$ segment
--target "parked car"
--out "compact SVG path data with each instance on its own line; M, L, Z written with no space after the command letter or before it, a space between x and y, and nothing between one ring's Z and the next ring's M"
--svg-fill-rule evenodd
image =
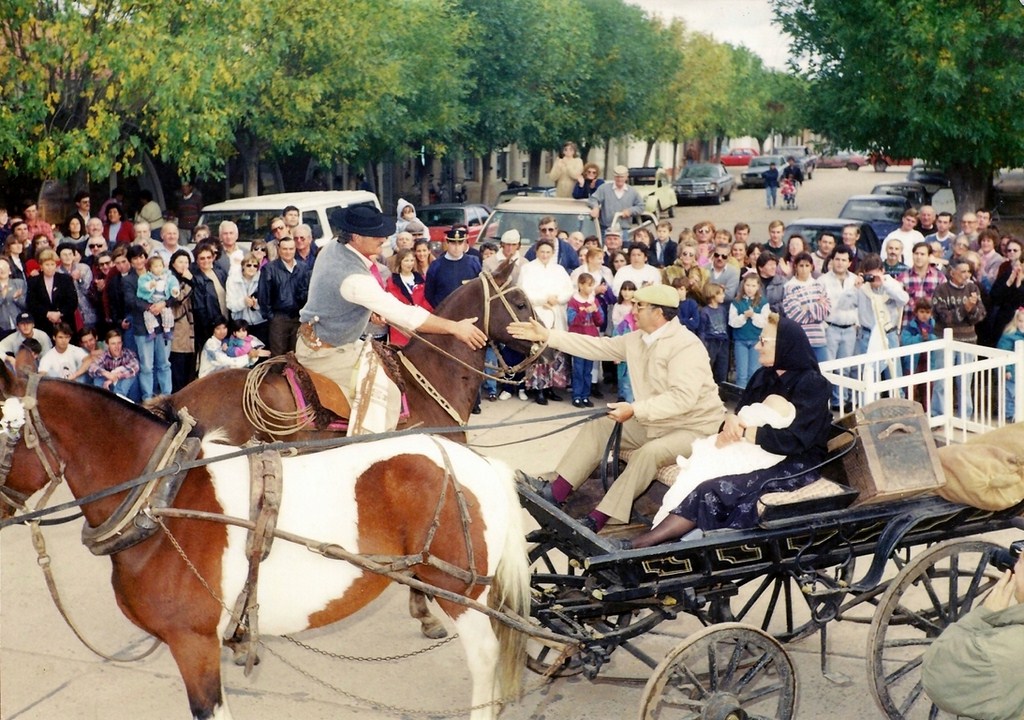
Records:
M784 146L775 149L775 153L782 156L785 159L783 164L791 157L793 157L803 173L804 180L812 180L814 169L816 169L818 156L812 153L807 147L801 146Z
M586 201L560 198L530 197L516 197L497 206L480 231L478 242L498 242L502 234L511 229L518 230L525 245L532 245L538 238L539 220L546 215L556 218L559 229L570 232L579 231L588 236L602 237L599 222L592 217ZM656 215L643 213L636 224L629 229L630 236L638 227L648 227L653 234L657 219Z
M913 207L918 208L922 205L930 203L932 196L924 185L918 182L903 181L903 182L882 183L877 185L871 190L871 194L900 195L907 198Z
M555 188L552 186L530 186L520 185L507 188L496 195L495 206L503 203L514 197L524 197L528 196L543 197L555 197Z
M786 164L785 158L779 155L765 155L752 158L749 164L748 169L741 174L741 187L745 188L752 187L764 187L763 173L769 169L771 163L775 163L781 174L782 167Z
M870 223L842 218L801 218L787 225L784 234L784 245L792 235L799 235L803 237L810 248L810 252L816 252L818 245L818 238L823 234L831 234L835 239L837 244L841 243L842 231L845 226L852 224L858 225L860 229L860 237L857 244L859 253L881 253L881 241Z
M850 196L838 216L868 222L882 240L892 231L900 226L902 216L905 210L911 207L910 201L902 195L865 194Z
M864 154L848 150L827 153L818 157L816 164L817 168L826 168L830 169L839 168L845 168L851 171L856 171L868 163L868 159Z
M340 228L339 222L340 214L345 207L356 205L367 205L380 209L379 201L373 193L365 191L312 191L306 192L284 193L234 199L208 205L203 208L198 222L210 226L215 236L219 224L226 220L234 221L239 227L239 241L245 248L253 239L263 239L267 236L271 219L281 215L285 206L294 206L299 209L302 223L309 224L314 240L320 246L335 236Z
M912 160L905 158L894 157L887 153L877 150L869 152L868 159L869 163L876 172L885 172L889 166L912 165Z
M710 201L716 204L720 204L731 199L732 192L735 188L735 179L721 163L696 163L685 166L676 179L672 186L675 196L680 204L689 201Z
M950 187L950 182L943 168L921 164L915 164L911 168L907 175L906 180L920 183L926 187L929 193L934 194L941 188Z
M646 211L657 215L666 210L671 218L674 214L672 209L677 203L677 198L667 174L663 168L649 167L630 168L628 181L644 199Z
M759 156L761 152L752 148L733 148L720 158L721 164L730 167L743 167L748 166L752 158Z
M417 209L417 216L428 228L430 239L433 243L443 241L447 232L452 226L460 224L467 226L469 246L475 245L482 226L492 211L487 205L479 204L466 204L448 203L442 204L427 205Z

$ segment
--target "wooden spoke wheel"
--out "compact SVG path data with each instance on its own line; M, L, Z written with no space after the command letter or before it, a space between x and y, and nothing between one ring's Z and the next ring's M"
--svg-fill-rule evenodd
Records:
M793 642L813 634L819 627L816 617L826 621L834 614L823 607L816 596L824 598L828 590L838 589L840 593L846 592L840 588L850 581L847 573L842 567L835 570L823 570L796 576L785 568L770 572L752 579L743 585L751 590L732 601L735 621L755 626L782 642Z
M794 718L797 692L795 668L782 645L764 631L738 623L725 623L706 628L690 636L667 655L647 682L641 703L639 716L641 720L789 720Z
M968 613L995 584L1002 573L989 565L990 554L999 546L982 540L952 540L935 545L914 557L891 583L881 598L870 628L867 650L868 681L879 708L892 720L906 720L954 718L932 704L922 688L921 667L924 652L942 630Z

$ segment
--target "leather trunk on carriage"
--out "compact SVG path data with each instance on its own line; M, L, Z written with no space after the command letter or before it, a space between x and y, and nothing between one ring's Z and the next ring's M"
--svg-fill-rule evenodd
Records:
M922 406L913 400L897 399L882 399L863 407L841 419L840 423L855 433L858 441L856 447L843 457L848 484L860 492L854 506L884 502L933 493L946 482L932 432Z

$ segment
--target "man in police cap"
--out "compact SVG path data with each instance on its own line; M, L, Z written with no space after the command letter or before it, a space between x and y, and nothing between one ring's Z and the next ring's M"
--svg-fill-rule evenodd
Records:
M346 208L341 218L339 236L321 249L310 279L307 302L300 312L299 341L296 346L296 356L303 365L326 376L337 384L351 405L354 398L353 371L361 354L363 343L361 339L372 314L405 330L416 330L422 333L452 335L470 347L478 350L486 345L486 335L474 324L477 318L468 318L457 322L435 316L423 308L402 303L384 289L385 281L375 261L384 242L395 230L395 221L369 205ZM397 424L400 397L390 397L387 415L389 428Z
M455 225L446 234L446 253L429 266L425 280L425 295L428 302L435 308L449 295L466 281L476 278L482 271L479 257L468 253L468 231L464 225Z
M726 413L712 375L708 354L699 339L677 322L678 293L668 285L651 285L636 291L633 308L639 331L616 337L592 337L548 329L534 320L509 324L509 333L518 338L538 342L546 341L550 347L584 359L624 361L628 364L635 398L634 402L609 403L607 416L584 426L556 467L558 476L550 485L529 477L530 484L547 500L560 504L586 481L598 466L616 422L622 425L622 449L634 450L625 471L617 478L595 510L581 521L594 531L600 530L610 518L628 523L633 501L647 489L661 467L671 464L678 455L689 456L694 440L717 433Z

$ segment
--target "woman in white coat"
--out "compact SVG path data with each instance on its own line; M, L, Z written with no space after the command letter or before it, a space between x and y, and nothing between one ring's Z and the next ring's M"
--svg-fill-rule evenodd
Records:
M574 291L573 285L566 270L555 260L553 244L547 240L541 240L536 243L536 259L523 266L519 278L519 285L530 300L539 321L551 329L567 330L566 306ZM526 382L527 391L535 391L535 402L545 406L549 400L559 401L563 399L555 392L554 388L566 388L568 381L567 360L563 353L548 351L551 357L538 359L527 369Z

